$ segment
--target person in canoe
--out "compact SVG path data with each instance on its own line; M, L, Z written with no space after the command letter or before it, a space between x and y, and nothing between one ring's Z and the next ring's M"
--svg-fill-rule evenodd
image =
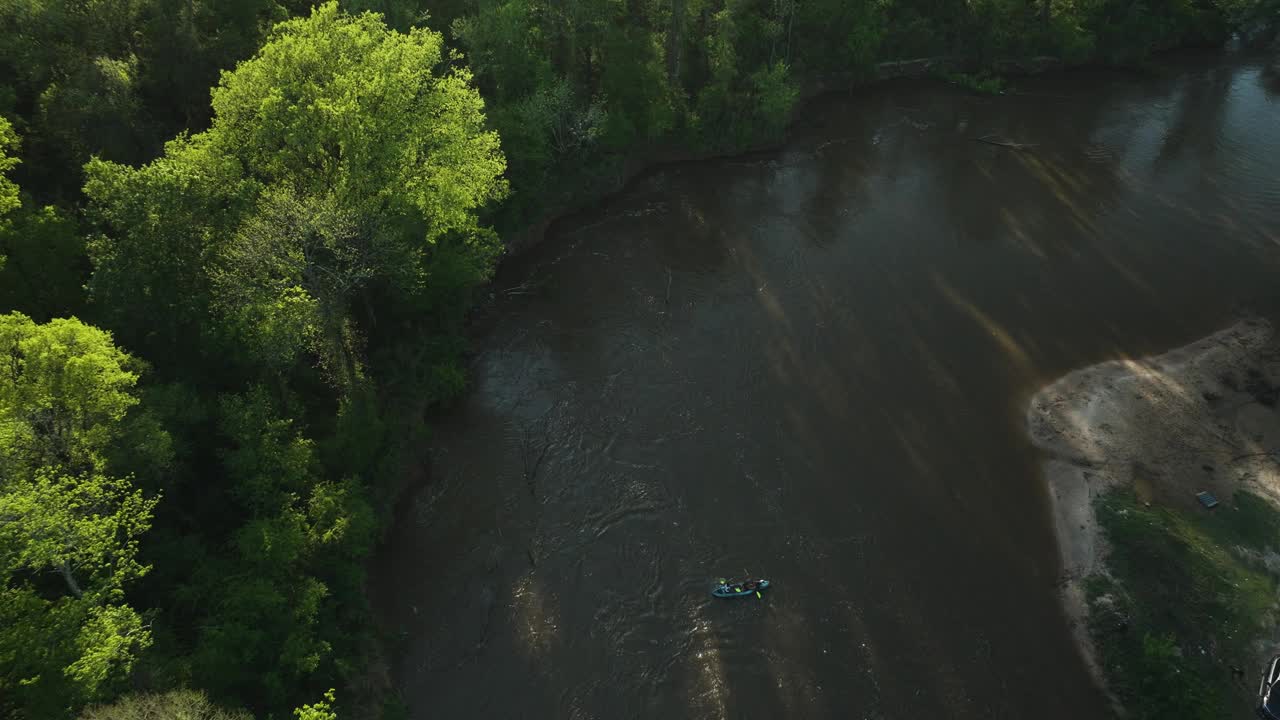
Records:
M769 581L762 579L747 578L739 581L731 581L721 578L718 585L711 593L718 597L740 597L754 594L759 596L760 592L769 586Z

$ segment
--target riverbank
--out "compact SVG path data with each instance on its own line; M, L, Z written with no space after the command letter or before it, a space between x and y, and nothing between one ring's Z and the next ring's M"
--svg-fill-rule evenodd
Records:
M737 157L781 148L787 139L785 132L782 137L730 149L700 149L687 142L668 140L642 145L604 162L601 172L592 174L580 192L553 205L518 229L503 234L505 258L518 256L538 243L556 222L580 212L624 191L630 184L647 175L668 166ZM824 96L852 91L891 81L942 78L959 73L972 73L982 69L977 63L952 56L937 56L877 63L871 72L823 74L804 78L800 84L799 95L788 123L788 127L801 115L807 105ZM990 70L1000 76L1029 76L1068 68L1061 58L1049 56L1030 57L990 62Z
M1270 574L1280 567L1270 553L1273 539L1264 532L1253 542L1238 541L1236 524L1275 514L1274 507L1280 505L1280 418L1275 409L1280 381L1280 348L1271 325L1261 320L1245 320L1197 342L1152 358L1107 362L1072 372L1034 395L1028 413L1029 430L1034 443L1048 454L1043 467L1049 490L1052 518L1063 565L1062 598L1082 653L1099 683L1113 687L1127 669L1116 666L1106 629L1092 615L1136 594L1134 589L1151 579L1132 575L1159 572L1158 561L1148 557L1147 567L1126 564L1134 548L1163 533L1215 563L1231 566L1226 572L1248 574L1259 570L1259 557ZM1231 642L1213 642L1217 618L1206 618L1210 646L1227 666L1251 669L1268 650L1254 638L1233 638ZM1204 490L1212 493L1224 503L1213 512L1201 507L1195 495ZM1227 644L1245 647L1255 657L1227 657ZM1148 603L1190 603L1192 599L1175 594ZM1147 514L1138 527L1125 523ZM1255 503L1249 498L1265 498L1268 503ZM1117 539L1126 547L1108 547ZM1139 607L1130 612L1143 613L1151 608ZM1262 627L1270 620L1256 617Z

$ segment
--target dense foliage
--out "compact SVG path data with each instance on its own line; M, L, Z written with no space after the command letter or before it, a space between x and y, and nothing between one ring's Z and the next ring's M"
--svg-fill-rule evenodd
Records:
M0 316L0 467L0 645L0 659L6 672L0 678L0 695L40 717L54 717L79 703L104 696L133 665L139 653L150 645L150 635L138 613L125 602L125 588L149 570L137 558L139 538L149 528L156 497L145 498L128 477L115 475L106 455L127 431L126 414L135 405L136 361L116 348L108 334L71 318L39 325L19 313ZM136 438L147 445L164 444L162 432Z
M1220 39L1232 28L1263 38L1280 18L1278 0L683 0L668 2L575 0L349 0L342 5L286 0L0 0L0 318L0 718L233 718L244 708L268 717L333 718L340 700L352 714L371 664L363 564L417 448L423 411L463 389L461 330L473 289L487 278L502 247L498 236L614 183L623 165L663 149L730 151L775 138L787 124L809 78L871 78L879 61L946 55L979 71L1003 60L1050 54L1072 61L1131 62L1161 48Z
M455 338L467 304L466 291L486 278L500 243L476 213L505 194L504 159L467 69L449 58L442 35L420 27L396 33L375 14L348 15L332 3L276 25L257 52L220 77L205 130L178 135L144 165L116 161L138 157L99 145L84 159L82 203L36 207L34 194L4 184L6 272L32 285L10 303L31 313L0 316L0 672L0 717L67 718L87 703L107 701L132 685L148 693L93 710L97 717L142 715L173 704L217 716L201 695L153 693L196 685L216 700L278 714L360 674L365 622L363 564L379 528L378 513L406 462L401 453L425 403L459 389ZM328 718L333 697L299 708L299 717ZM42 319L82 311L110 333L76 320ZM50 242L28 246L29 231L41 228ZM6 124L1 139L10 153L19 142Z

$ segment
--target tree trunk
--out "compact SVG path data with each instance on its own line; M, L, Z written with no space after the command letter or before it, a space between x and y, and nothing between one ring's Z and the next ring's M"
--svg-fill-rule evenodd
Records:
M78 599L83 598L83 593L71 572L69 565L64 562L59 565L59 570L72 594Z
M680 87L679 82L682 42L681 34L683 27L685 8L685 0L673 0L671 11L671 23L668 38L668 83L672 89Z
M797 4L796 0L790 0L787 25L787 33L784 57L784 61L789 67L791 63L792 32L793 30L795 17L797 13Z

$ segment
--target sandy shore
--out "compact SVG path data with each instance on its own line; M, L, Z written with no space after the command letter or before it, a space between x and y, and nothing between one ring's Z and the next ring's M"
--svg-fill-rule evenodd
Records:
M1099 684L1105 685L1087 629L1087 608L1082 580L1094 572L1105 572L1106 544L1093 511L1093 499L1119 483L1132 485L1141 501L1188 509L1200 508L1194 494L1207 489L1225 502L1241 487L1280 504L1280 417L1275 408L1280 378L1280 346L1269 323L1251 318L1194 343L1151 358L1107 362L1074 371L1035 394L1028 410L1029 433L1036 445L1046 451L1045 474L1048 483L1055 531L1064 569L1062 597L1080 649Z

